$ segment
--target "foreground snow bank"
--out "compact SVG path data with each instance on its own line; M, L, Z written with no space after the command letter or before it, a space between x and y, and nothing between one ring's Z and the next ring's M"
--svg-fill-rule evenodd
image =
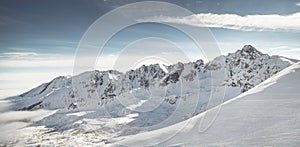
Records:
M271 78L258 85L254 88L233 99L222 104L222 107L217 117L210 127L205 132L199 132L200 122L209 111L214 111L215 108L209 110L183 122L161 129L149 132L124 137L117 139L114 145L119 145L140 146L151 145L168 146L166 145L185 146L205 145L212 146L269 146L300 146L300 97L299 87L300 79L300 62L299 62L280 72ZM164 136L172 136L172 138L167 138ZM177 129L182 128L184 124L184 129L179 130Z

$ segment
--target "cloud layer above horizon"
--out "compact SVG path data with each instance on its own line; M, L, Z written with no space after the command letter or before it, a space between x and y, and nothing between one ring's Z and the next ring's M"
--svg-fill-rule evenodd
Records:
M247 15L243 16L235 14L223 14L203 13L195 14L187 16L181 17L176 17L160 16L141 20L139 20L143 22L147 21L154 22L159 22L172 23L188 25L192 26L201 27L222 28L229 29L247 31L295 31L300 32L300 12L295 13L288 15L280 15L276 14L268 15Z

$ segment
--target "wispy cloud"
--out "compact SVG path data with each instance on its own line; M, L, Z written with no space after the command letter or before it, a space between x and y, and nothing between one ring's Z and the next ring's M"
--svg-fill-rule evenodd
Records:
M21 129L40 120L45 117L51 115L49 114L53 114L56 111L51 111L39 110L37 111L13 111L5 112L0 114L0 125L1 123L0 131L0 135L2 136L0 139L1 142L5 143L11 141L12 138L20 137L23 135L24 135Z
M280 50L288 48L288 46L277 46L279 47L274 47L268 48L271 50Z
M56 54L40 54L33 52L6 52L0 54L0 68L5 68L10 67L14 68L27 67L67 67L67 66L71 67L73 64L73 56L67 56Z
M299 2L295 4L298 6L300 6L300 2Z
M50 60L51 59L47 60L36 60L32 61L28 60L8 60L0 61L0 68L17 68L28 67L26 68L33 67L57 67L55 68L62 67L72 67L73 64L73 60L71 59L56 59Z
M300 52L300 48L289 48L291 49L284 50L281 52Z
M12 57L19 57L34 56L38 56L38 54L34 52L6 52L8 53L3 53L2 57L3 56Z
M142 22L148 21L153 22L162 22L171 23L182 24L200 27L224 28L229 29L248 31L266 31L264 30L271 31L269 30L276 31L300 31L300 12L288 15L279 15L275 14L271 15L250 15L242 16L234 14L218 14L206 13L194 14L189 16L181 17L171 17L159 16L151 18L140 20Z

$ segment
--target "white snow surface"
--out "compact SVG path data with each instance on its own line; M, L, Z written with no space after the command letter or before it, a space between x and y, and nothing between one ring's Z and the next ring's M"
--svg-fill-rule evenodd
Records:
M136 135L126 136L119 139L121 141L113 143L113 146L117 145L140 146L152 145L167 146L295 146L295 147L300 145L300 96L299 88L300 78L300 62L280 72L271 78L263 82L252 89L222 104L222 108L220 110L216 119L206 131L200 133L199 128L201 120L209 111L214 111L217 107L213 108L185 121L176 124L165 128L149 132L141 133ZM165 140L165 136L173 136Z

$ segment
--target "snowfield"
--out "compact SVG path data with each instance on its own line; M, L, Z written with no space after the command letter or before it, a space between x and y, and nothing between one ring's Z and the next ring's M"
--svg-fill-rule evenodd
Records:
M300 65L299 61L278 56L270 56L260 52L250 45L246 45L241 49L226 56L222 55L207 63L200 60L188 63L179 63L163 67L157 64L145 66L123 73L114 70L104 71L88 71L72 77L60 76L29 91L20 95L8 98L0 102L0 145L14 145L27 146L48 145L77 146L88 145L111 146L151 146L155 145L162 146L249 146L299 146L299 110L299 87Z
M222 104L222 107L216 119L206 131L202 132L199 131L200 122L207 112L202 113L192 118L174 125L161 129L136 135L123 137L120 142L117 142L113 145L143 146L146 145L173 146L295 146L295 147L300 145L300 96L299 88L300 78L300 62L291 66L284 70L250 90ZM174 134L174 136L167 140L161 140L169 134ZM182 125L186 126L178 132L178 130ZM210 111L214 111L215 107L207 111Z

